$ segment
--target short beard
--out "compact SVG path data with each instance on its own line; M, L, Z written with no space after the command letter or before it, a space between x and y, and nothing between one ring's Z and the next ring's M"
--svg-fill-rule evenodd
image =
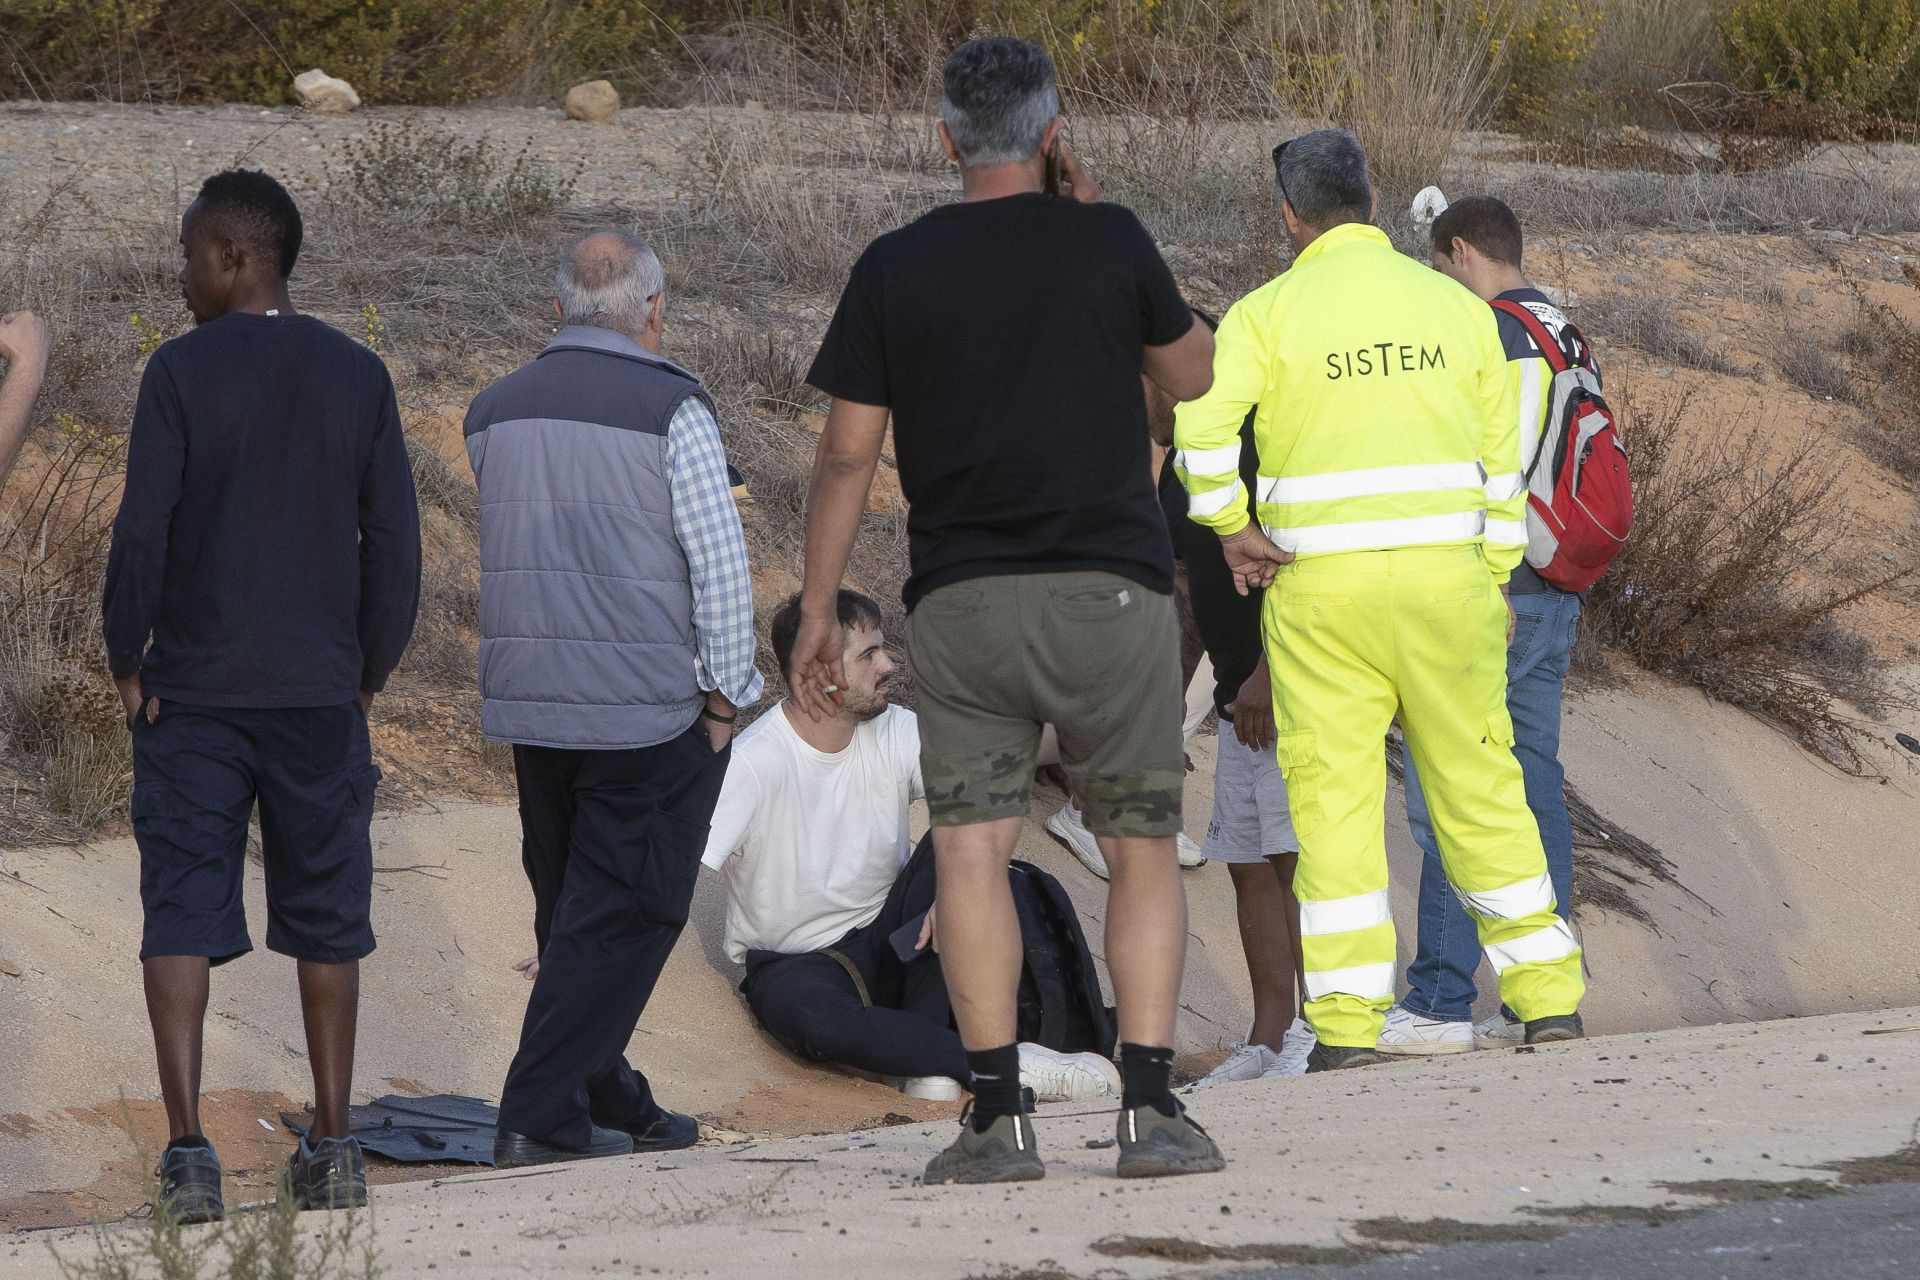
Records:
M842 713L850 717L856 724L869 722L878 718L883 714L890 704L883 693L877 691L867 700L856 702L850 700L843 702L841 708Z

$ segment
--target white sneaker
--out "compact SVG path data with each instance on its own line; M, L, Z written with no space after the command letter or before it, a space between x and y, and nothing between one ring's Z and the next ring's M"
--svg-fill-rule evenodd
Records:
M1311 1026L1302 1018L1296 1018L1284 1035L1281 1049L1276 1056L1275 1066L1266 1073L1267 1078L1299 1076L1305 1074L1309 1056L1317 1044L1317 1036Z
M1109 879L1109 870L1095 838L1085 825L1081 811L1070 804L1062 807L1045 820L1045 828L1064 843L1082 864L1091 872L1102 879Z
M1525 1043L1525 1024L1510 1021L1500 1012L1472 1027L1473 1044L1479 1049L1500 1049L1517 1047Z
M1066 1101L1081 1102L1122 1097L1122 1082L1117 1066L1110 1060L1096 1053L1066 1054L1032 1043L1020 1043L1018 1049L1022 1085L1032 1089L1037 1101L1050 1102Z
M922 1100L944 1102L958 1101L964 1095L960 1081L944 1076L929 1076L903 1079L898 1082L899 1091L908 1096Z
M1261 1044L1238 1044L1220 1064L1196 1083L1196 1087L1206 1087L1221 1084L1257 1079L1272 1073L1279 1061L1279 1056L1273 1049Z
M1109 871L1096 839L1085 825L1082 811L1070 804L1062 807L1045 821L1045 828L1066 844L1084 866L1102 879L1109 879ZM1190 869L1206 865L1208 860L1199 846L1183 832L1176 835L1176 853L1180 867Z
M1474 1030L1469 1023L1434 1020L1418 1016L1396 1003L1388 1013L1377 1046L1379 1052L1392 1055L1427 1056L1471 1052L1475 1047Z

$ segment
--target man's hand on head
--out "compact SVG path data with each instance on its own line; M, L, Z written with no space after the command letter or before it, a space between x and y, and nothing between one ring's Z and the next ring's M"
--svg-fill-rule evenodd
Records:
M825 610L810 610L803 602L801 623L796 634L792 659L792 699L813 721L820 722L837 717L847 681L843 660L846 638L831 601Z
M1101 187L1097 180L1093 178L1069 143L1062 137L1058 143L1062 190L1084 204L1098 202L1101 197Z
M1256 525L1249 523L1235 534L1221 537L1222 549L1235 581L1236 591L1245 596L1253 588L1263 588L1272 585L1278 567L1292 562L1295 556L1273 544Z
M35 377L44 370L50 349L50 339L47 325L32 311L16 311L0 317L0 358L9 362L9 375L16 368L30 369Z

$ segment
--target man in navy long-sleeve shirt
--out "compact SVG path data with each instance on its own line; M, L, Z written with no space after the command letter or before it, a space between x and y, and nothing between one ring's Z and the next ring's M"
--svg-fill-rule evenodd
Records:
M295 958L315 1083L316 1121L290 1162L289 1186L301 1209L365 1203L364 1163L347 1127L361 958L372 951L370 819L378 773L371 760L366 714L409 642L419 597L420 547L416 499L391 380L378 357L318 320L295 312L286 284L301 243L300 215L284 188L262 172L232 171L210 178L182 219L182 288L198 328L159 347L145 370L130 436L125 494L114 528L103 605L105 647L134 738L133 812L145 922L141 955L171 1140L162 1161L160 1210L188 1222L221 1217L220 1166L198 1123L199 1068L210 969L252 949L241 894L249 812L258 801L268 884L268 948Z

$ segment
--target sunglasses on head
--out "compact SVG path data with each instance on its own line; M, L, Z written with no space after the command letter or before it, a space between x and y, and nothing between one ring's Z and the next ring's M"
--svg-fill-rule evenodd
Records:
M1290 199L1287 195L1282 174L1281 165L1283 154L1295 139L1289 139L1278 144L1272 151L1272 158L1276 174L1276 181L1281 197L1290 203Z

